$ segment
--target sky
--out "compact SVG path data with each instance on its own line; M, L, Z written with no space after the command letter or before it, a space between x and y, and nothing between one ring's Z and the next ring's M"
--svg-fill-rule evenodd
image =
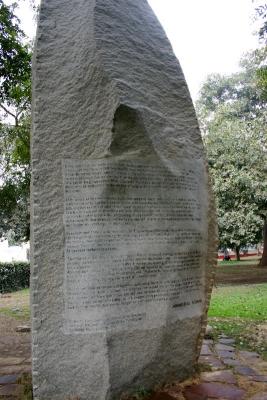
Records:
M254 6L251 0L148 0L151 6L154 10L165 30L172 44L175 53L180 62L186 78L193 99L196 100L198 92L207 75L211 73L215 73L229 74L238 70L240 57L246 52L259 46L257 37L253 33L255 30L252 21L254 13Z
M195 101L201 86L208 74L213 73L229 74L238 70L238 63L243 53L258 46L258 38L252 34L255 29L252 24L253 10L252 0L148 0L161 23L170 41L183 70L193 99ZM30 4L30 0L17 0L19 7L17 14L21 20L23 29L30 38L34 37L36 27L34 23L33 13ZM26 253L22 256L21 250L13 248L12 252L3 248L8 244L4 243L0 252L0 259L5 253L8 258L26 258ZM10 4L15 0L5 0L6 4Z
M256 30L252 22L255 6L251 0L148 0L161 23L170 41L183 70L192 96L195 102L201 86L208 74L213 73L229 74L238 70L238 64L242 54L258 46L258 39L252 32ZM30 0L18 0L20 8L18 12L24 30L28 36L33 37L35 32L35 28L32 11L30 5ZM6 0L8 4L14 0Z

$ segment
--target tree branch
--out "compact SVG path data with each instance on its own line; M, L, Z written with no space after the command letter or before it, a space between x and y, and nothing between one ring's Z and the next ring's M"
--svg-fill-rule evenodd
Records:
M27 105L28 100L26 100L18 112L16 116L18 118L23 111L25 110L25 106Z
M2 104L0 104L0 106L4 111L15 119L16 122L17 120L17 116L10 111Z

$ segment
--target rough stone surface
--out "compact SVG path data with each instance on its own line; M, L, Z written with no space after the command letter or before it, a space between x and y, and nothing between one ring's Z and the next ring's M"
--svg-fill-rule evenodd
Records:
M235 357L235 353L233 352L222 350L221 351L217 351L217 353L219 357L225 359L223 358L230 359Z
M203 344L201 348L201 353L199 353L203 356L204 355L211 355L212 353L212 352L207 344Z
M214 243L216 237L202 142L193 107L183 74L163 31L145 0L44 0L41 4L33 67L33 133L32 137L31 248L33 382L34 398L40 400L73 398L99 400L118 398L121 393L142 387L149 388L166 381L185 378L191 372L196 361L205 329L207 306L216 255ZM126 294L123 275L132 271L131 256L136 261L131 281L137 286ZM119 295L111 288L115 279L121 279L123 284L117 287ZM96 282L99 278L101 289L106 278L106 293L98 292ZM105 275L109 265L114 269L114 275ZM178 269L173 269L178 259L184 260ZM79 197L84 187L87 198ZM183 254L174 256L173 249ZM184 290L178 289L180 279ZM143 260L144 253L149 259Z
M212 335L213 331L213 327L209 325L207 325L206 328L205 333L205 337L208 338Z
M251 365L256 363L258 368L262 371L262 372L267 374L267 362L260 359L259 360L253 359L254 360L250 360Z
M223 363L230 366L243 366L243 362L238 359L228 358L223 358Z
M203 342L203 344L210 345L214 343L212 339L204 339Z
M209 365L211 368L216 369L220 369L224 368L224 366L223 364L217 357L213 356L200 356L199 358L199 362L205 364Z
M148 400L174 400L178 398L176 397L175 397L165 392L159 392L154 394L153 394L151 398Z
M216 390L207 393L207 387L202 385L199 391L199 383L224 383L228 389L230 384L233 389L245 389L245 400L267 400L266 388L267 386L267 375L262 370L262 365L266 364L262 360L260 356L256 357L248 352L244 354L237 350L234 354L235 359L230 361L235 361L241 363L240 358L247 355L247 361L241 361L244 363L243 367L254 367L256 375L245 375L239 374L234 370L229 370L225 365L223 370L219 370L212 372L202 372L200 376L195 375L194 380L190 379L190 388L188 381L180 383L175 382L160 389L153 393L147 400L210 400L214 399L221 400L226 400L227 397L222 396L221 386L215 386ZM16 369L19 365L13 364L8 367L11 370L9 375L0 376L0 387L2 392L1 399L14 400L21 400L26 396L22 396L22 386L28 394L27 398L30 397L29 386L31 379L30 374L12 374L12 369ZM1 348L2 344L0 344L0 350L7 349L10 361L21 351L26 355L24 347L25 337L19 336L20 342L15 341L16 346L13 345L13 337L3 339L5 347ZM208 345L215 355L214 345L214 341L209 340ZM209 366L204 364L198 366L201 371ZM30 362L29 358L25 357L23 364ZM16 390L16 386L9 384L19 384L19 391ZM187 388L186 392L187 398L183 395L185 387ZM65 400L76 400L76 398L69 397ZM139 395L134 397L142 397L139 391Z
M13 396L20 399L22 398L23 390L23 385L15 384L6 384L8 385L0 386L0 395L2 398L9 397Z
M219 382L231 384L236 384L237 382L235 377L231 371L224 370L222 371L206 372L201 374L201 378L203 381L210 382Z
M267 376L259 375L251 375L253 376L248 376L249 379L255 382L261 382L265 383L266 382L267 384Z
M19 375L14 375L14 374L12 375L8 375L0 376L0 385L7 384L16 383L19 377Z
M235 369L234 367L235 372L241 375L249 376L258 375L258 374L255 370L248 366L235 366Z
M215 349L218 351L225 351L234 352L235 350L236 349L232 346L224 344L219 343L215 345Z
M260 357L258 353L254 352L246 351L239 351L239 355L244 358L247 359L251 360L252 359L258 359Z
M241 400L245 398L245 391L229 385L225 385L218 383L200 383L202 384L192 386L185 389L184 394L186 400L204 400L210 397L211 398L221 399L222 398L230 400Z
M252 400L267 400L267 392L263 392L265 393L258 393L249 399Z
M30 332L31 329L30 326L24 325L20 326L17 326L16 331L16 332L20 332L24 333L26 332Z
M230 338L221 338L220 340L219 338L219 343L222 344L229 345L230 343L230 345L235 343L235 340Z
M16 365L4 366L0 366L0 374L3 375L8 375L26 373L30 373L31 371L31 367L32 366L23 364L24 365Z
M21 364L24 360L24 358L16 357L12 357L6 356L8 357L0 357L0 366L12 365L16 365Z

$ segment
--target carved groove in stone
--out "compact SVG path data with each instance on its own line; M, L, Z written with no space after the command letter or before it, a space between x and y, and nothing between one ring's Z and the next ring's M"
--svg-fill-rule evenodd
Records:
M182 71L162 28L145 0L44 0L41 4L33 67L33 132L31 142L32 158L31 227L33 330L33 380L35 400L64 400L75 396L82 400L103 400L118 399L122 392L135 390L188 376L193 369L204 328L215 259L215 221L205 164L204 150L194 110ZM87 326L97 320L86 314L86 286L92 281L80 278L84 268L93 268L93 257L83 257L81 262L77 260L90 240L100 243L99 235L104 234L114 241L125 228L125 234L116 248L123 250L119 265L129 255L148 254L147 248L155 235L158 239L154 254L165 244L163 255L173 250L177 239L177 250L185 246L191 256L197 247L201 252L197 267L201 276L201 305L159 299L161 313L165 306L166 313L157 326L150 329L138 324L138 329L112 330L92 332L92 326ZM129 214L135 223L123 223L116 228L114 215L121 216L128 210L137 208L129 195L139 198L144 216ZM134 184L127 187L125 171L117 179L126 191L115 190L114 177L124 164L126 170L141 171L134 181L139 197L133 192ZM74 308L84 302L78 321L69 331L65 330L66 325L75 319L75 312L66 313L66 302L70 298L69 306ZM177 284L185 257L184 253L177 257L177 271L173 278ZM72 279L66 279L66 270L73 267L80 272ZM63 165L73 165L73 170L68 170L67 176L72 182L66 184ZM99 301L103 313L105 306L89 286L93 301ZM81 184L72 179L72 172L82 173ZM171 270L172 255L165 258L164 267ZM162 172L148 180L149 168ZM135 240L139 243L130 253L130 246L122 245ZM94 210L99 199L106 212ZM69 218L74 214L74 224L66 225L66 213ZM69 249L72 255L66 265L66 254ZM191 230L199 238L192 240ZM88 219L88 231L83 226ZM143 232L151 226L150 234ZM105 259L105 269L108 264L108 255ZM192 267L192 263L185 263L185 267ZM97 214L105 221L96 220ZM66 193L69 201L66 211ZM109 207L116 198L115 207ZM104 321L110 317L107 310ZM168 208L169 199L174 206ZM150 219L147 225L141 220ZM98 195L103 188L104 196ZM97 171L92 177L92 168Z

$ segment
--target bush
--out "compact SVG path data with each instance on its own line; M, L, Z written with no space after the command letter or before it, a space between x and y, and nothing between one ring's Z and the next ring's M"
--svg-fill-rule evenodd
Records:
M26 288L28 288L30 283L30 264L27 262L16 262L12 263L0 263L0 293L10 292Z

